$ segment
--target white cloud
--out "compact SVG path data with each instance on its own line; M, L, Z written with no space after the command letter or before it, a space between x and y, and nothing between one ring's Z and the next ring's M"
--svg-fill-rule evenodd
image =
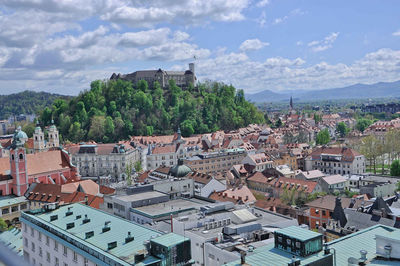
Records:
M270 3L270 1L268 0L261 0L257 2L256 6L259 7L264 7Z
M400 30L397 31L392 33L393 36L400 36Z
M121 6L104 13L99 18L117 23L121 23L136 27L141 26L150 27L157 24L166 22L184 24L203 24L205 20L222 21L239 21L245 18L242 11L249 6L250 0L233 0L229 1L221 0L205 0L201 1L193 0L181 1L171 0L149 0L145 1L132 2L136 5L130 4Z
M400 74L400 50L382 49L368 54L351 64L330 64L323 61L313 65L307 65L303 59L299 58L292 59L279 57L268 58L263 62L256 61L252 60L243 53L222 53L215 56L199 60L196 67L200 80L208 79L222 81L228 84L233 84L235 87L244 89L248 92L254 92L266 89L278 90L297 89L318 89L347 86L357 83L373 83L381 81L397 81Z
M240 46L240 50L245 51L251 51L258 50L264 47L269 45L269 43L267 42L263 42L258 39L247 39L249 40L245 40Z
M333 44L336 40L339 35L339 32L332 32L332 33L325 37L324 39L320 40L315 40L308 43L308 46L311 47L312 51L316 52L320 52L328 49L332 47Z

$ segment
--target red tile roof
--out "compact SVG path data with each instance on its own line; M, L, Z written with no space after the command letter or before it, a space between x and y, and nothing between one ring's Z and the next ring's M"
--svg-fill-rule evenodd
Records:
M356 156L360 156L361 154L354 150L349 148L343 147L319 147L312 151L311 155L312 159L316 160L320 159L321 154L323 154L342 155L342 161L352 161L354 160Z
M257 200L256 199L250 189L246 186L241 186L243 187L229 189L221 192L215 192L210 195L209 198L219 201L229 201L237 203L239 202L248 203L254 202Z
M186 177L192 179L196 182L199 183L204 184L204 185L209 183L212 179L212 176L210 175L197 172L192 172L185 176Z
M27 167L29 175L34 175L53 171L62 170L66 169L71 168L70 163L68 162L66 157L60 149L55 151L50 151L31 154L27 154Z

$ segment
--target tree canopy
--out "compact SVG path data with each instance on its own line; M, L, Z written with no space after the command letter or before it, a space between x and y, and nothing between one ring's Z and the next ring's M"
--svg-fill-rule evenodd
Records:
M200 84L196 87L192 86L187 90L183 90L171 80L168 89L162 89L158 82L150 89L146 81L142 80L136 84L122 80L102 81L92 81L90 90L86 90L71 100L60 99L55 101L52 106L44 109L41 114L40 120L44 127L54 120L59 129L63 139L75 142L85 140L93 140L99 142L111 142L127 138L132 135L173 134L180 126L183 136L189 136L193 134L210 132L218 130L232 130L253 123L265 123L264 115L252 104L246 101L242 90L236 90L233 86L220 83L214 83Z
M329 132L327 128L326 128L318 132L318 133L316 137L316 144L319 145L324 145L329 143L330 141L330 136Z

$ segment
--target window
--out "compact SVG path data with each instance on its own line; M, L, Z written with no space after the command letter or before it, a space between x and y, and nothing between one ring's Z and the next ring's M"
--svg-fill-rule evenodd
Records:
M315 209L315 213L318 214L319 214L319 210L317 209Z
M67 256L67 248L65 245L63 248L63 252L64 256Z
M22 160L23 160L23 154L21 154L23 153L19 154L19 159Z
M57 251L58 251L58 243L55 239L54 241L54 250Z
M326 215L326 211L324 210L322 210L322 215L325 216Z
M34 257L32 260L32 264L35 265L36 263L36 261Z
M25 224L23 224L24 230L24 232L27 232L27 225Z
M55 266L59 266L59 260L56 256L55 259Z
M39 247L39 256L42 257L42 249L43 248Z
M46 258L47 262L50 262L50 253L48 252L46 252Z
M2 214L5 215L3 214L8 214L9 212L9 208L6 208L2 209Z
M84 258L84 266L88 266L89 264L89 262L87 258Z
M11 210L11 212L18 212L18 206L13 206Z
M28 239L26 238L24 238L24 245L28 247Z
M41 232L38 232L38 240L41 241Z
M34 237L34 230L35 229L31 228L31 236Z
M32 241L31 245L31 249L34 253L35 251L35 245Z
M27 208L27 204L25 203L20 205L20 209L23 210Z
M64 262L63 266L64 264L64 266L68 266L68 264Z
M296 241L296 248L300 248L301 244L299 241Z
M49 246L49 244L50 240L48 236L46 236L46 245Z
M77 257L77 253L75 252L73 252L73 258L74 262L77 262L78 258Z
M110 209L114 208L113 207L113 204L111 203L107 203L107 207Z

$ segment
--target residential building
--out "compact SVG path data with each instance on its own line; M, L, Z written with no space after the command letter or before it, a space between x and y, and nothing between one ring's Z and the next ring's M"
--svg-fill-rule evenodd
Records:
M117 74L113 73L110 80L116 80L120 79L132 82L134 85L141 80L145 80L148 84L149 88L153 88L154 82L158 82L162 88L169 88L169 81L172 80L174 81L176 85L184 89L188 88L190 84L195 85L196 81L195 70L195 66L194 62L189 64L189 69L185 71L167 71L159 69L157 70L144 70L136 71L132 73L128 74Z
M170 265L174 263L178 265L187 265L191 260L189 239L175 234L165 234L128 221L82 204L72 204L63 206L49 205L39 210L24 212L21 216L23 241L24 241L24 257L31 265L85 265L89 266L100 265Z
M10 122L9 124L8 120L0 120L0 136L8 134L9 132Z
M297 170L296 173L295 177L296 179L300 179L309 181L313 181L317 182L318 180L326 175L319 170L313 170L307 171Z
M332 195L327 195L317 199L306 204L309 208L309 225L312 230L321 226L324 227L328 226L330 220L332 220L333 212L335 208L336 197ZM348 208L352 208L356 209L362 205L363 200L354 198L346 198L342 197L341 200L341 205L343 209Z
M273 162L269 160L265 153L258 153L256 154L248 154L242 161L242 165L243 163L248 170L249 168L249 172L254 172L256 171L261 172L269 168L272 168L273 164Z
M93 180L84 180L83 181L73 182L61 185L55 184L32 183L25 194L26 199L29 200L29 209L36 209L41 208L49 203L57 203L60 205L80 202L85 204L94 208L99 208L103 201L103 196L115 193L115 189L96 184Z
M333 192L337 191L341 192L347 189L349 189L348 184L348 180L344 177L341 175L330 175L320 178L318 182L321 187L322 191L329 193L333 193Z
M211 199L217 201L225 202L226 201L232 202L236 204L253 204L257 201L253 194L250 190L246 185L240 185L239 187L235 188L228 189L220 192L214 192L208 197Z
M126 171L128 166L134 167L135 162L140 161L140 151L129 143L112 143L110 144L82 144L67 146L66 149L71 156L73 164L77 166L82 177L89 178L93 178L97 179L98 176L110 176L117 180L125 180L127 175Z
M246 155L245 149L241 148L237 148L231 149L222 150L215 152L201 153L197 155L184 159L184 164L190 167L194 171L209 174L216 172L220 172L229 170L233 165L241 163L243 159Z
M279 173L279 174L285 177L289 178L293 178L295 177L295 173L289 166L285 165L279 165L275 168Z
M246 179L249 188L257 191L264 192L268 193L270 197L280 198L285 191L295 191L295 194L299 195L301 194L305 195L321 191L320 187L318 186L317 182L303 180L299 179L283 177L284 176L276 177L270 175L257 172L251 176Z
M197 172L191 172L184 177L188 178L193 179L194 183L194 189L195 195L200 196L206 198L210 196L212 192L218 192L226 190L226 185L222 183L211 175Z
M28 202L23 196L19 197L9 196L2 196L4 197L0 197L0 218L5 221L5 222L8 226L13 225L14 225L19 222L19 219L21 211L25 211L29 209Z
M380 182L376 182L374 183L365 185L360 187L359 190L360 194L366 194L374 198L381 196L382 197L390 197L390 196L394 195L398 188L398 187L397 183L393 182L384 182L378 183Z
M352 149L344 147L343 148L337 147L321 147L316 149L306 158L305 165L305 171L315 170L319 170L324 173L333 175L337 174L342 175L361 174L365 172L365 157L356 151Z

